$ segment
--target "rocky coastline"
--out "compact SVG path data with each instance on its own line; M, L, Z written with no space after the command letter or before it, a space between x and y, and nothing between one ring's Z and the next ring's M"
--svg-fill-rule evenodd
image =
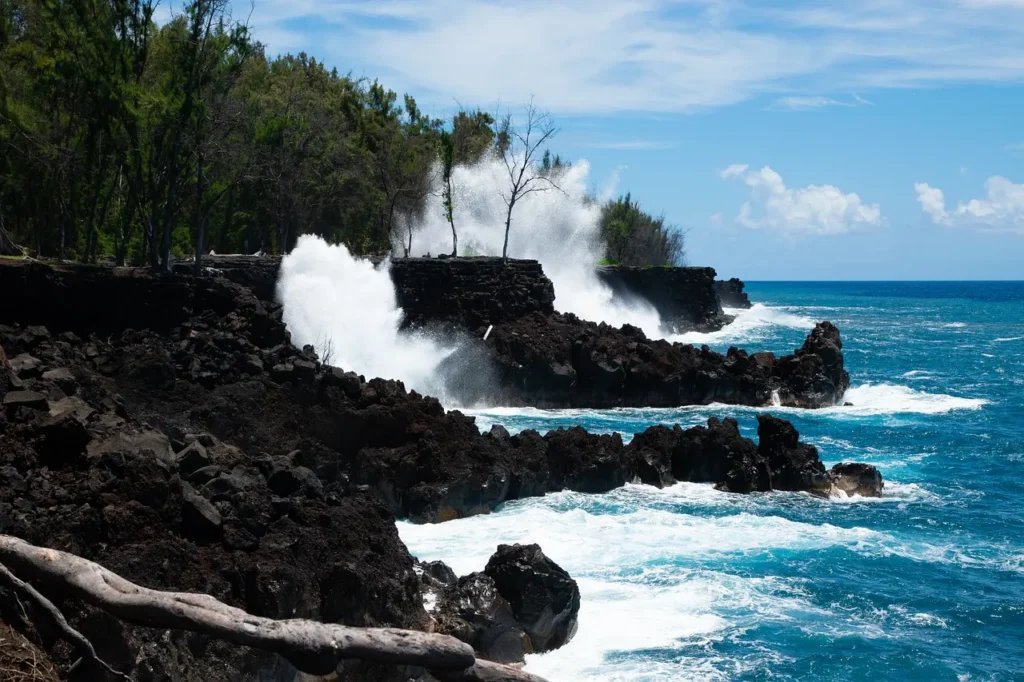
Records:
M692 429L652 427L625 444L618 434L592 434L580 428L510 434L499 426L481 435L473 419L387 379L365 377L321 364L312 348L294 348L278 307L224 278L23 263L0 263L0 524L0 532L84 557L147 587L200 592L262 617L310 619L356 626L390 626L450 634L473 646L478 656L513 664L525 653L558 647L571 638L580 599L570 578L533 546L500 548L482 573L457 579L442 567L416 563L397 535L394 518L433 523L490 511L504 501L564 490L598 493L632 482L666 487L678 481L706 482L736 493L777 490L878 495L883 482L874 467L840 465L826 472L814 447L803 443L789 422L762 414L756 443L741 436L736 421L715 419ZM141 680L313 680L281 655L226 644L214 639L129 625L79 601L54 595L74 626L91 640L105 661ZM842 356L835 327L820 324L793 360L778 359L792 385L817 391L817 369ZM431 671L350 660L326 680L432 680ZM52 632L26 632L72 680L116 679L87 663L68 672L74 657ZM23 625L16 601L5 590L0 593L0 620ZM613 337L662 350L625 329ZM510 338L515 328L494 326L498 339ZM738 350L730 362L758 363ZM431 590L436 595L429 613L423 602Z

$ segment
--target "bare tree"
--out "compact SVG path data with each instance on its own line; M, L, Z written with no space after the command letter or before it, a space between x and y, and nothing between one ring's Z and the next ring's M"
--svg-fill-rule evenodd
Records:
M531 100L524 108L525 119L520 126L514 125L510 113L502 119L497 133L499 153L508 173L509 185L500 192L507 208L502 259L507 260L508 243L513 211L515 204L529 194L555 189L561 191L550 176L539 172L534 163L539 149L555 135L557 131L548 112L539 112Z

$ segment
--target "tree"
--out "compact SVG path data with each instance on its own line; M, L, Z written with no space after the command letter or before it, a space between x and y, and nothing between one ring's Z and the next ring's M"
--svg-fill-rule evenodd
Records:
M457 234L454 219L453 184L452 178L455 164L455 146L453 133L448 131L441 131L438 138L439 158L442 186L441 198L445 216L451 227L453 242L452 257L456 257L458 252L457 247Z
M606 246L606 258L625 265L642 266L680 265L684 259L684 234L675 227L666 225L663 216L656 218L642 210L638 201L632 199L631 194L627 194L605 204L601 212L600 223L600 234Z
M560 189L549 174L545 174L535 167L534 161L539 149L557 133L549 114L537 110L532 100L524 108L524 120L520 126L514 125L510 113L505 116L496 134L499 144L498 151L508 174L508 185L500 192L507 208L502 259L507 260L508 243L514 207L518 201L533 193L547 191L551 189Z

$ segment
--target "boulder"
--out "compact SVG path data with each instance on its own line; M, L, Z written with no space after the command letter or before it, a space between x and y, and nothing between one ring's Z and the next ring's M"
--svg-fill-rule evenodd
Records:
M221 515L213 504L199 493L188 483L182 483L182 505L181 509L182 521L182 534L200 543L215 541L219 537L222 531L223 521Z
M523 663L526 653L533 653L531 640L515 617L508 602L499 592L493 579L486 574L477 572L460 578L453 584L444 589L435 610L435 631L451 635L472 646L482 658L499 663Z
M300 494L306 497L320 497L323 493L323 485L314 472L307 467L299 466L283 466L274 470L270 475L267 482L272 492L277 495L284 497Z
M840 463L833 466L829 473L832 492L837 493L841 492L844 496L878 497L882 496L884 484L881 474L875 466L862 463Z
M814 446L800 442L798 432L789 421L777 418L769 414L758 415L758 452L767 462L770 473L772 489L779 490L806 491L827 496L830 488L829 478Z
M571 640L577 629L580 604L580 593L576 583L567 572L547 557L538 545L517 545L500 545L487 563L484 573L492 579L498 591L508 602L516 619L530 638L534 652L544 652L559 648Z
M34 391L26 390L19 390L17 391L9 391L4 395L2 403L5 409L12 412L18 408L23 407L35 410L46 411L50 408L45 396Z
M67 411L48 417L39 430L40 438L38 449L45 462L52 467L58 467L74 463L84 453L92 437L86 426L80 417L72 411Z
M42 375L42 370L43 364L41 360L26 353L23 353L7 360L12 371L21 379L27 379L36 378Z
M77 380L73 373L67 368L57 368L46 371L42 375L42 380L55 383L66 395L73 395L77 388Z
M207 451L205 446L198 440L194 440L174 456L179 470L183 476L187 477L197 470L212 464L212 460Z

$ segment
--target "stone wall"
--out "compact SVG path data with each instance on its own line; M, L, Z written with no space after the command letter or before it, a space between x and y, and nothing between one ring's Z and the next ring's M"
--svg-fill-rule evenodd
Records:
M612 289L615 296L626 299L639 298L648 301L656 308L664 323L676 331L713 331L721 328L728 319L724 315L715 290L715 269L708 267L658 267L602 266L598 268L598 276Z
M511 259L504 263L500 258L476 257L472 258L414 258L393 260L391 272L399 304L405 313L405 326L416 327L437 324L475 330L481 327L510 320L535 312L553 313L554 290L538 261ZM273 300L280 261L278 257L214 256L203 259L204 265L216 269L227 278L249 288L262 300Z
M540 263L532 260L511 260L504 262L498 258L412 258L393 261L391 271L400 305L405 312L406 325L416 327L436 323L476 330L482 327L519 318L534 312L552 313L555 294L552 283L544 273Z

